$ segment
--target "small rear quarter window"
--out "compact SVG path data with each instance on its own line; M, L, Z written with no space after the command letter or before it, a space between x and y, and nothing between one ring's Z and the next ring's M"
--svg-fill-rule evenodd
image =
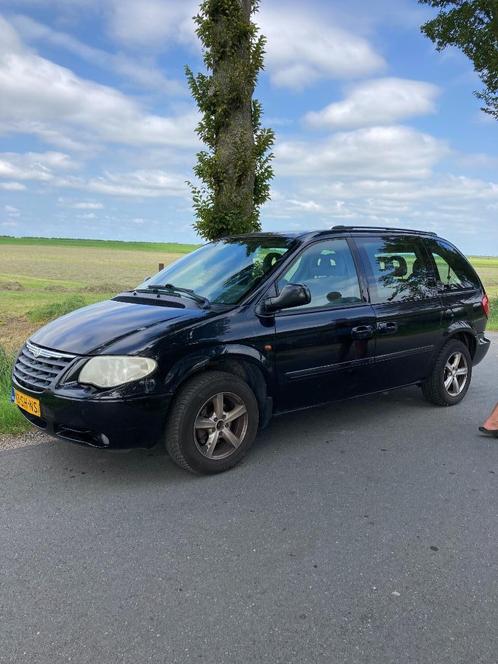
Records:
M436 272L436 276L445 291L454 291L480 288L480 283L476 273L466 258L451 245L443 240L429 240L429 249L435 262Z

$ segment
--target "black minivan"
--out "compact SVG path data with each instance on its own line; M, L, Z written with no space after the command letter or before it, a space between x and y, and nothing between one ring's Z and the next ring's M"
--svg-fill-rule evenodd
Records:
M489 312L489 300L473 267L453 245L432 233L402 229L335 226L331 230L300 233L259 233L225 238L208 244L172 264L131 291L61 317L37 331L19 352L13 373L13 399L30 422L59 438L101 448L150 447L158 443L165 445L172 459L184 469L198 473L216 473L234 466L250 448L259 428L265 426L273 414L408 385L420 385L426 399L439 406L453 406L463 399L469 387L473 367L484 358L490 343L484 334Z

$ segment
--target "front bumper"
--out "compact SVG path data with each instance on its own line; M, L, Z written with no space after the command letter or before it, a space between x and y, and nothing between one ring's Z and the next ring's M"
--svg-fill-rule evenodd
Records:
M485 357L490 348L491 342L490 340L486 338L484 333L478 335L476 348L473 359L473 365L475 366L481 362Z
M48 391L41 393L32 392L13 381L14 388L40 401L41 409L41 417L36 417L19 408L25 418L48 434L57 438L84 445L106 449L151 448L160 441L164 433L170 397L162 395L150 395L128 399L73 399Z

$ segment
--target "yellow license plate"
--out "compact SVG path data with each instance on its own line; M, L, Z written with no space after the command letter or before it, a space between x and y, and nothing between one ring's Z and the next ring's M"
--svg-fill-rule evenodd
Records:
M15 389L14 392L14 402L22 409L33 415L40 417L41 415L41 409L39 400L28 396L19 391Z

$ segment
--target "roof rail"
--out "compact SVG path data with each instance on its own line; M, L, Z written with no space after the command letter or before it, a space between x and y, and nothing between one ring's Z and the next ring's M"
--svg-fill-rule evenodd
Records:
M354 226L340 225L336 225L332 227L331 226L331 230L338 230L352 232L384 231L390 232L410 234L422 234L432 236L437 236L437 233L429 231L425 231L413 229L399 228L390 227L374 226Z

